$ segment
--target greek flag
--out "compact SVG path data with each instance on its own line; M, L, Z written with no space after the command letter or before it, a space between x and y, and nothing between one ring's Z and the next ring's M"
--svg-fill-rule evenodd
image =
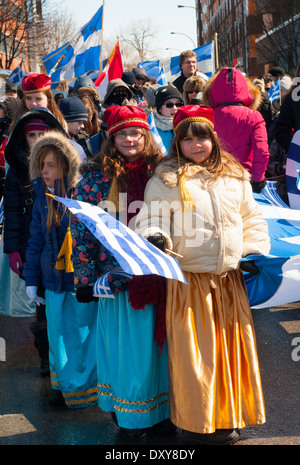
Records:
M268 92L268 96L271 103L276 100L280 100L281 96L280 91L280 79L277 79L273 85L271 87Z
M156 143L159 147L160 148L163 155L163 156L167 155L167 150L163 143L163 142L156 127L153 114L152 110L149 114L148 118L148 122L150 129L150 131Z
M8 79L8 83L9 82L16 84L18 86L20 86L22 82L23 77L27 74L24 70L23 72L23 61L21 61L21 63L13 70Z
M91 232L116 259L124 272L130 275L144 275L155 274L170 279L174 279L186 283L181 269L176 259L164 253L149 242L138 235L136 233L99 207L88 203L59 197L55 196L54 199L64 204Z
M56 84L62 81L72 80L85 74L90 71L98 71L100 68L100 63L101 41L103 21L103 6L102 6L93 17L79 32L72 41L68 42L58 49L43 57L42 59L48 73L51 77L52 84Z
M294 135L290 144L287 155L286 170L286 179L289 202L290 207L294 209L300 209L300 129Z
M201 70L201 75L207 78L211 77L215 71L214 45L214 41L209 43L195 49L194 50L197 56L197 69ZM181 71L179 60L179 55L163 61L164 73L167 82L172 82L180 75ZM147 61L138 63L137 67L143 67L146 71L148 76L152 77L158 80L161 72L161 65L159 60L154 61Z
M249 273L245 273L245 278L250 304L252 308L261 308L272 307L289 303L295 302L300 300L300 210L293 210L280 201L276 189L275 182L268 181L266 186L260 194L254 194L255 199L262 209L263 215L268 224L271 246L270 254L268 256L254 255L247 256L245 260L253 260L259 270L259 274L253 276Z

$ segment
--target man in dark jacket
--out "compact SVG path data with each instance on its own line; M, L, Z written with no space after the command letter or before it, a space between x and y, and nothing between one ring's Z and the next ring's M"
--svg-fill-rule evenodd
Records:
M176 78L173 82L173 85L178 89L181 94L183 94L183 87L186 80L188 78L196 74L197 62L197 56L195 52L191 50L187 50L187 51L182 52L179 57L181 72L180 76Z

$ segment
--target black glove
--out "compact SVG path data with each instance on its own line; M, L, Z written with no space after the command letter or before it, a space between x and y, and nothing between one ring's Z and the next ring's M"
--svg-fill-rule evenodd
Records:
M147 240L159 249L164 252L166 252L165 251L167 247L167 242L164 236L160 233L158 234L153 236L149 236L147 239Z
M250 261L241 261L240 264L240 269L243 271L248 272L255 275L259 273L259 270L257 266L255 265L253 260L248 260Z
M253 192L258 193L260 193L262 189L266 186L266 179L263 179L263 180L259 182L251 181L252 188Z
M76 293L76 297L78 301L79 302L84 303L88 303L94 301L98 302L97 301L99 300L98 297L94 297L93 294L93 286L86 286L78 289Z

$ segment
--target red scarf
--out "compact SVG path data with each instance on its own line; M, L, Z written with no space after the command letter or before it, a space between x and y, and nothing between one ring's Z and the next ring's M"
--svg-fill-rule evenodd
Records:
M154 337L156 342L160 348L161 353L165 338L166 331L165 324L166 289L166 283L165 278L155 275L143 275L133 277L129 284L129 301L132 307L136 310L144 310L146 305L151 304L155 305L156 315ZM128 207L131 202L136 201L143 201L145 188L150 174L150 169L147 165L145 159L140 159L134 162L125 164L129 176L128 199ZM127 213L127 219L128 223L136 213Z

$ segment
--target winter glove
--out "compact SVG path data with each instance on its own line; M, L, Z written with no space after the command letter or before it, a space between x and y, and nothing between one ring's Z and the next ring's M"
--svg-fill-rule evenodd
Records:
M262 189L266 186L266 179L262 179L264 180L258 182L252 181L251 180L252 189L254 193L260 193Z
M95 297L93 294L93 286L86 286L79 288L76 292L76 297L78 301L79 302L84 303L88 303L94 301L98 302L98 297Z
M21 274L21 271L23 267L24 266L20 255L19 252L11 252L13 253L9 253L9 266L13 272L14 272L19 275Z
M45 303L46 303L44 299L38 296L37 295L37 286L26 286L26 292L29 298L37 304L38 306L42 304L45 305Z
M255 275L259 273L259 270L257 266L255 265L253 260L248 260L250 261L241 261L240 264L240 269L245 272L248 272Z
M165 251L167 247L167 242L164 236L160 233L157 234L152 236L148 236L147 240L159 249L164 252L166 252Z

